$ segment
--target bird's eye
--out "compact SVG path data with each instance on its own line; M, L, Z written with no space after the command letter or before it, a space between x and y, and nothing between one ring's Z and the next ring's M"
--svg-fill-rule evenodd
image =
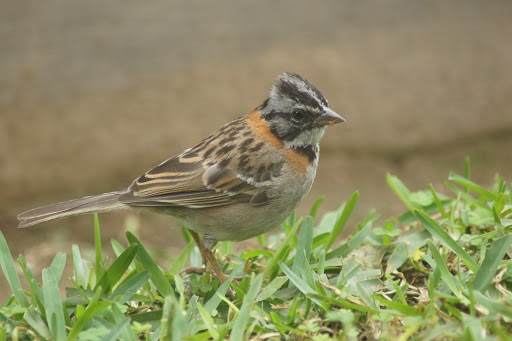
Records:
M299 111L293 111L292 114L292 119L296 121L300 121L304 120L305 116L305 114L303 112Z

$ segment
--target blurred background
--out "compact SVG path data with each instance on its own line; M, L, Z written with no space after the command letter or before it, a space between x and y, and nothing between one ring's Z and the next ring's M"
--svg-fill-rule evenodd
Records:
M298 212L305 214L319 195L328 196L320 212L336 209L356 190L360 190L360 200L351 227L372 208L389 218L405 209L386 184L386 172L398 175L412 190L425 189L430 182L440 189L451 169L462 174L465 156L471 157L473 180L490 185L498 172L509 181L512 175L512 2L507 0L486 2L469 0L307 1L152 1L45 1L0 1L0 228L15 256L23 252L34 267L47 267L57 251L70 252L72 242L85 249L93 245L92 216L77 217L23 230L16 229L18 212L59 201L125 188L132 180L157 164L191 146L233 118L248 113L265 99L275 77L283 71L297 72L317 86L329 100L330 106L348 121L329 129L322 142L320 164L314 187ZM169 217L124 212L100 215L105 248L110 238L123 238L126 224L136 228L143 242L154 249L177 254L182 244L181 232L171 229L172 221Z

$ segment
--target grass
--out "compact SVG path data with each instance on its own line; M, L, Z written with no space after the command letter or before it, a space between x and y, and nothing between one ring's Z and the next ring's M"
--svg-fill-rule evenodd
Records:
M23 279L31 289L24 291L5 239L0 232L0 265L13 294L0 305L0 340L226 340L422 340L511 340L512 330L512 197L505 181L497 176L492 189L486 189L469 180L469 162L464 175L450 174L445 186L450 195L443 195L432 188L412 193L396 176L388 175L386 179L408 210L399 217L379 223L379 216L372 213L358 224L356 232L344 242L337 241L358 199L357 191L338 211L326 214L315 226L315 214L323 199L319 199L307 217L290 216L282 225L280 234L258 237L259 248L235 255L229 242L221 243L217 249L217 256L226 272L230 274L230 282L222 285L208 274L185 274L180 271L187 266L200 266L200 255L188 233L183 229L187 244L168 269L160 268L138 239L127 232L127 248L112 240L112 247L117 257L111 262L103 258L99 223L95 216L96 254L94 261L82 259L78 245L74 245L69 260L65 254L57 253L50 267L42 271L42 283L38 283L22 254L17 260ZM59 286L66 261L71 262L74 269L73 286L66 289L65 297L61 297ZM237 293L234 299L225 298L229 286Z

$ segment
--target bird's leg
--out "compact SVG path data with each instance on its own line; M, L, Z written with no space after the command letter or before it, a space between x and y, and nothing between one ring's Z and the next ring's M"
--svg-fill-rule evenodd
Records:
M203 242L199 235L195 231L189 230L192 236L198 247L206 267L208 263L209 263L222 284L226 282L227 278L223 273L219 264L212 252L209 248L205 247Z
M201 238L200 237L197 233L191 230L188 230L192 236L201 254L205 267L206 269L207 265L207 258L204 252L204 250L205 248Z

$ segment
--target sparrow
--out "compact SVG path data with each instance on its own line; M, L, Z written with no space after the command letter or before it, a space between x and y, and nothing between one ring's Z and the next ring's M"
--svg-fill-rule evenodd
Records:
M276 78L267 99L249 114L235 119L207 137L198 144L165 161L139 177L126 189L49 205L22 213L17 217L21 228L71 216L127 209L144 209L176 217L188 228L200 251L206 266L209 262L222 284L227 280L211 250L219 240L241 241L262 234L281 224L306 196L315 178L319 157L319 143L327 127L345 120L330 108L327 100L318 89L298 74L284 72Z

